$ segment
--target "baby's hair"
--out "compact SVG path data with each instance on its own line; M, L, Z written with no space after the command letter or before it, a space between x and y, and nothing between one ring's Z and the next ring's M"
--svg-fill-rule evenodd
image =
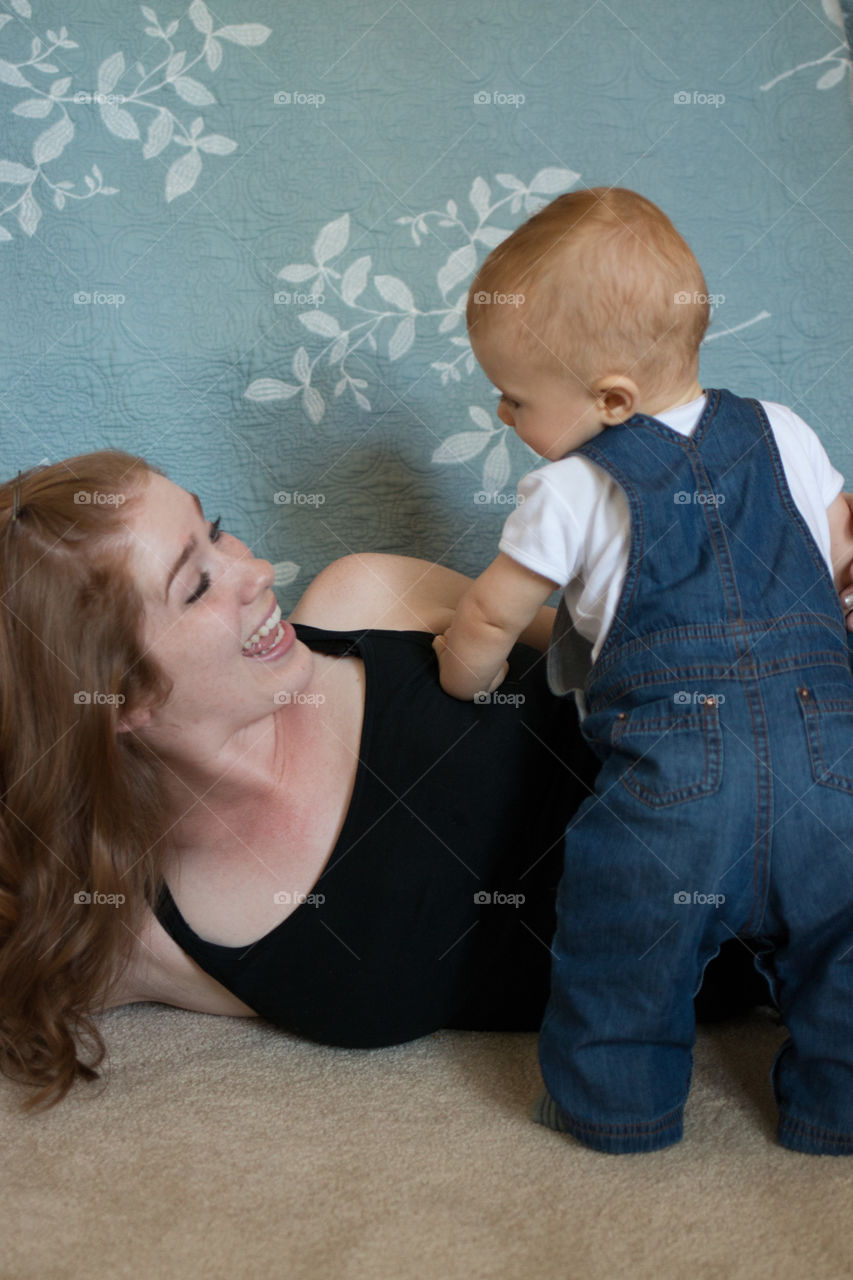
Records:
M696 258L667 216L649 200L629 189L598 187L563 194L530 218L487 256L470 287L466 316L470 335L484 338L509 319L513 322L513 342L531 361L553 372L555 365L589 385L598 377L612 372L630 375L647 392L657 392L696 374L699 347L709 321L707 286Z

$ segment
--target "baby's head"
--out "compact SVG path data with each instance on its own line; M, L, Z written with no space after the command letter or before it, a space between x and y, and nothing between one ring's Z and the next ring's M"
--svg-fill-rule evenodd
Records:
M699 396L698 355L709 317L706 282L692 251L663 212L639 194L622 188L594 188L561 195L522 225L488 255L472 283L466 308L471 347L488 376L503 393L498 415L544 458L558 459L608 426L639 412L652 415Z

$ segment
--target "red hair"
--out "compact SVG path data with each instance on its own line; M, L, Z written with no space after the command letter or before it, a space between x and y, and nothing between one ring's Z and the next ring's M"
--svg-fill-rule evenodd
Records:
M126 514L157 468L121 451L100 451L24 472L17 481L0 486L0 1003L0 1071L36 1089L22 1109L56 1105L79 1077L94 1081L106 1049L90 1013L101 1010L111 989L127 969L145 907L156 891L167 849L160 840L167 828L163 767L134 734L117 731L119 717L131 708L163 703L172 685L141 644L145 604L130 572ZM91 1062L79 1056L78 1035L94 1048Z
M665 214L650 201L628 189L599 187L563 194L533 216L488 254L471 285L466 309L469 333L488 337L491 327L513 322L513 340L533 362L553 371L555 363L588 386L598 377L610 373L629 374L648 392L661 390L696 373L699 347L710 317L705 280L695 256ZM494 301L510 296L511 302Z

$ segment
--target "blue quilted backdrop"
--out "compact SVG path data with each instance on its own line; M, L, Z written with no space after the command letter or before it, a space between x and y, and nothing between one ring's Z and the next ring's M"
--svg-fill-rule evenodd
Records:
M538 461L495 417L496 396L471 358L462 309L474 266L507 232L559 191L600 184L632 186L663 206L696 250L716 303L700 371L703 383L790 404L816 428L835 463L853 484L851 381L853 270L853 119L850 57L840 0L681 0L538 0L361 0L191 0L141 5L115 0L7 0L0 4L0 343L0 473L108 445L144 454L201 496L206 511L276 564L279 599L286 610L325 563L352 550L404 551L476 574L492 556L518 477Z

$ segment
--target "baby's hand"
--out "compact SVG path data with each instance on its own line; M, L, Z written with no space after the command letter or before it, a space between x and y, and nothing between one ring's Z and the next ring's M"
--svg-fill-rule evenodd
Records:
M447 649L447 642L444 634L437 634L432 643L432 647L437 657L439 665L439 670L441 673L442 663L442 659ZM509 669L509 665L508 661L504 661L501 669L488 688L485 692L491 693L501 685L507 674Z

